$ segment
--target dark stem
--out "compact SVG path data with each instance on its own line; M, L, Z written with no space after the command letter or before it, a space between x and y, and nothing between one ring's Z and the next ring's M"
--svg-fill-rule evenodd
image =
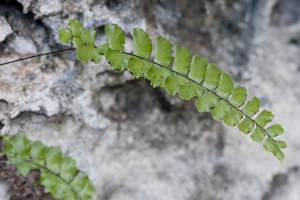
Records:
M32 58L41 56L46 55L58 53L66 51L70 51L75 50L77 49L71 48L67 49L64 49L56 51L45 53L32 56L27 57L12 61L4 63L1 63L0 66L16 62Z

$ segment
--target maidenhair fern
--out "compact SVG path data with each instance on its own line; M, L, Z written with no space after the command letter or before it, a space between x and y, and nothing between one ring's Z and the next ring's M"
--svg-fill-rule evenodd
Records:
M205 58L201 58L198 54L192 56L186 47L175 46L175 58L172 57L172 44L163 37L159 35L156 39L155 59L153 61L149 60L152 51L152 47L149 35L139 28L134 28L133 34L134 48L133 54L124 52L125 37L121 28L114 24L105 24L105 32L108 42L95 48L94 43L96 32L90 29L85 30L79 21L75 20L70 20L69 25L70 29L59 29L60 40L66 43L71 39L74 46L77 50L77 57L79 61L87 62L91 60L95 63L99 63L103 54L112 68L117 69L121 71L126 70L131 71L136 79L142 77L150 80L153 87L165 88L169 94L174 96L178 93L181 98L188 100L197 97L196 106L199 112L211 112L213 118L219 121L224 120L224 123L230 126L237 126L239 130L246 134L251 133L251 139L259 143L266 138L263 145L268 152L272 152L282 164L285 156L280 149L288 147L284 141L275 140L274 138L284 132L283 128L278 124L266 128L266 124L272 121L274 116L271 112L264 110L259 113L257 117L253 118L254 115L259 112L260 100L256 97L252 97L247 101L247 90L243 87L239 86L233 87L232 77L222 71L213 64L209 64ZM170 65L174 58L174 65ZM246 106L242 107L246 102Z
M50 192L54 198L64 200L87 200L92 198L96 191L94 187L90 182L88 176L82 172L77 172L76 161L69 156L63 156L61 151L56 147L49 147L45 145L40 141L30 142L25 135L21 134L11 138L6 136L0 135L0 142L3 138L5 140L5 144L1 152L6 154L7 159L4 160L7 164L7 168L12 168L8 166L15 166L17 170L15 175L18 176L18 173L22 177L26 177L34 170L38 170L40 173L40 178L31 184L25 186L30 188L34 191L33 186L39 185L44 186L44 193Z

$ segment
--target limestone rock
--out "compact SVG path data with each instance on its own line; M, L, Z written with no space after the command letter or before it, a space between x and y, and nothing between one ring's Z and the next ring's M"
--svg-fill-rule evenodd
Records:
M9 24L7 23L6 19L2 16L0 16L0 30L1 28L0 37L0 43L5 40L6 37L12 33L13 33L13 31Z
M103 23L118 23L124 30L126 37L126 51L131 52L133 48L132 35L132 28L137 26L146 30L153 42L157 34L161 34L175 44L187 47L191 53L205 57L234 78L234 85L240 85L248 89L248 98L255 95L262 101L262 109L271 110L275 116L274 123L281 123L286 131L279 139L286 140L288 145L285 162L282 166L271 153L265 152L263 146L252 141L249 136L241 133L236 127L232 128L213 120L210 114L197 112L194 101L185 101L177 97L172 97L163 90L151 87L146 80L135 80L129 72L112 71L104 58L99 65L76 62L76 53L71 51L33 59L0 67L0 86L5 86L0 93L0 120L4 120L7 125L2 132L11 135L23 132L32 140L41 140L48 145L59 146L63 152L75 158L80 169L88 173L98 192L94 199L167 200L199 199L208 200L241 200L300 199L299 184L299 175L300 159L298 151L299 147L300 89L300 66L300 19L299 2L295 0L283 1L279 0L261 1L235 0L223 1L192 0L188 1L174 0L147 1L91 0L37 1L19 0L24 6L21 10L15 3L1 4L0 11L14 31L13 35L0 44L0 63L20 58L26 54L45 52L70 47L58 41L58 29L67 27L69 19L77 19L83 23L86 28L92 28L97 31L96 40L97 45L106 42ZM54 114L59 114L62 118L61 124L49 123L49 117ZM30 11L27 16L23 14L23 9Z

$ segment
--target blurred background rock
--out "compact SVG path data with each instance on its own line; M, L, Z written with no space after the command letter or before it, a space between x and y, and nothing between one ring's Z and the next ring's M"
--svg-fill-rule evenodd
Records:
M117 0L0 0L0 63L40 53L68 48L71 44L64 44L58 40L58 30L62 27L66 28L70 19L78 19L85 27L97 30L96 45L104 44L105 40L104 23L115 23L122 27L126 36L125 50L129 52L133 50L132 32L133 27L141 27L148 33L153 41L159 33L175 44L187 47L192 54L199 54L233 77L235 85L245 86L248 91L248 98L255 95L262 101L262 109L271 110L275 117L271 124L281 123L286 132L279 138L287 141L288 149L284 150L286 157L284 164L280 164L272 154L265 151L262 145L254 142L237 129L226 126L223 122L214 121L209 113L198 113L193 101L187 101L168 95L165 90L152 88L146 80L135 80L129 72L111 71L104 58L98 66L91 62L87 64L76 61L76 52L67 52L35 58L0 67L0 119L7 123L2 132L9 135L24 133L32 140L40 140L49 145L59 146L63 151L76 159L81 170L88 173L98 192L94 199L101 200L245 200L300 200L300 158L299 154L300 142L300 0L292 0ZM12 199L6 183L0 181L0 199Z

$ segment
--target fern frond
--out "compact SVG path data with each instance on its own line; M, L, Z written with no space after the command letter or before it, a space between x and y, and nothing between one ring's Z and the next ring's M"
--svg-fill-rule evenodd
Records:
M82 172L77 173L76 161L69 156L63 156L61 151L56 147L49 147L45 145L40 141L30 142L25 135L21 134L12 138L1 136L5 141L5 145L2 151L8 158L8 162L14 164L17 168L17 174L21 174L26 177L32 169L40 169L40 180L34 184L42 184L45 188L44 193L51 192L54 198L64 200L89 200L96 192L87 175Z
M133 33L134 47L133 53L128 53L124 52L124 46L125 40L123 31L117 25L111 24L105 24L105 32L108 41L108 45L101 47L103 51L97 51L106 57L113 69L117 69L121 71L126 70L131 71L136 79L142 77L151 81L151 86L156 87L164 88L174 97L177 93L181 98L189 100L197 96L196 105L199 112L211 112L213 118L219 121L224 120L224 123L230 126L237 126L239 130L246 134L251 132L251 137L253 141L260 142L266 138L264 145L265 149L272 152L282 164L284 155L280 149L287 147L285 141L277 141L273 138L283 133L283 129L279 124L266 128L265 127L267 123L272 121L274 117L269 111L264 110L254 119L251 118L259 111L260 103L259 99L255 97L251 97L247 103L247 92L246 88L239 86L233 87L233 82L231 77L218 68L213 64L209 64L205 59L196 54L192 57L187 49L178 45L175 46L175 59L172 68L170 64L173 59L172 54L172 44L167 40L161 36L157 36L156 41L155 57L154 61L149 60L152 48L151 42L148 34L141 29L135 28ZM65 41L71 34L67 31L60 31L61 40ZM91 58L87 56L83 61ZM83 34L81 39L84 44ZM243 109L241 107L246 103ZM105 47L108 50L104 51Z

